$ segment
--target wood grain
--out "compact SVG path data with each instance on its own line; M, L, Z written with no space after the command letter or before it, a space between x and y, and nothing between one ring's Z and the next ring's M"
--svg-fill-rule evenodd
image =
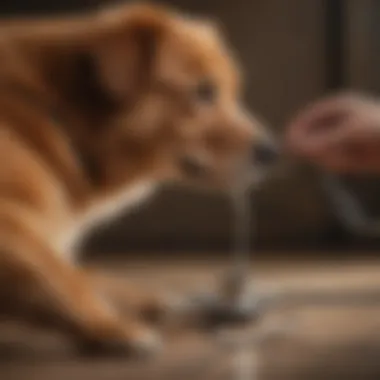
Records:
M165 350L150 363L116 359L95 359L78 357L71 347L59 337L28 330L4 322L0 329L0 379L9 380L79 379L83 380L156 379L225 379L231 368L230 356L216 349L215 343L206 337L192 332L178 336L169 336ZM289 317L296 318L297 323L294 333L281 340L270 341L263 345L259 352L261 380L284 379L336 379L340 377L348 379L378 379L380 375L380 362L377 357L380 347L380 306L373 306L362 308L310 307L268 315L269 320L286 321ZM380 262L366 260L361 262L274 262L261 262L255 269L256 282L265 289L306 289L321 288L325 290L368 288L380 288ZM226 267L224 262L171 261L158 262L102 263L117 276L127 276L137 282L142 282L151 286L174 287L179 290L211 289L218 277Z

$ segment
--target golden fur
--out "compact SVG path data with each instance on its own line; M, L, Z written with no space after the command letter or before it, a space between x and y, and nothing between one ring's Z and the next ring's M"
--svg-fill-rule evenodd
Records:
M265 138L260 124L252 119L240 103L240 72L218 30L211 22L183 16L169 10L150 5L128 5L62 19L3 21L0 27L0 278L0 310L8 316L70 333L78 341L106 348L141 350L153 347L157 340L154 330L132 310L165 309L165 300L162 295L145 293L140 289L121 289L106 280L85 272L76 261L75 244L92 226L145 199L164 181L187 182L211 188L227 189L237 182L248 179L252 146ZM134 306L125 312L125 304Z

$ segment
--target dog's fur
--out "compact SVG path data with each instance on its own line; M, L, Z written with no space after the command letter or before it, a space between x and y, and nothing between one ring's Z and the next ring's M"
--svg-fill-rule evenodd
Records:
M136 310L165 309L164 298L157 294L142 294L141 290L111 287L81 268L75 261L75 245L79 238L95 224L145 199L163 182L188 182L208 187L226 189L247 175L252 145L264 137L261 126L246 113L240 103L240 73L216 26L209 21L190 18L156 6L142 5L122 5L114 8L62 19L3 21L0 27L0 245L0 310L7 315L67 332L80 341L121 349L150 348L155 341L153 330L135 312L122 313L118 300L134 306ZM106 298L102 298L107 287L110 292Z

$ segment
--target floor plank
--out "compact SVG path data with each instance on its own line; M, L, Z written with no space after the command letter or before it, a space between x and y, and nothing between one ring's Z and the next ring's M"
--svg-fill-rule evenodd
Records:
M260 380L289 379L336 379L340 377L348 379L380 379L380 304L361 307L308 306L269 314L266 323L275 320L285 323L290 319L297 321L292 333L283 339L270 341L262 345L258 353ZM232 367L231 357L220 349L207 337L195 335L169 339L164 351L150 363L129 361L117 359L99 359L79 358L70 345L59 337L28 330L7 323L0 326L0 379L9 380L68 380L171 379L181 380L192 379L225 379ZM321 289L325 291L367 289L380 289L380 261L322 262L294 262L290 261L261 262L252 269L252 275L260 289ZM226 263L205 261L163 260L159 262L144 261L95 263L96 266L101 265L116 275L157 286L168 286L183 290L210 289L226 268Z

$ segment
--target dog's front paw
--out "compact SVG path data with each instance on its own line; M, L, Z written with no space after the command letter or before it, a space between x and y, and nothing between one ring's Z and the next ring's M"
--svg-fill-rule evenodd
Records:
M139 312L139 316L147 323L156 325L165 324L176 319L181 319L181 316L185 315L191 306L191 304L185 296L171 293L160 294L159 298L155 299L154 301L147 304L143 305Z
M146 359L155 355L160 349L162 345L162 341L160 335L154 330L146 328L147 329L138 328L135 331L128 329L115 336L115 335L104 336L91 339L86 339L80 346L82 353L87 355L104 356L119 356L140 359Z
M148 358L153 356L161 350L162 344L162 340L160 334L154 330L148 329L140 332L133 337L128 340L127 345L127 349L129 353L133 356L144 358Z

